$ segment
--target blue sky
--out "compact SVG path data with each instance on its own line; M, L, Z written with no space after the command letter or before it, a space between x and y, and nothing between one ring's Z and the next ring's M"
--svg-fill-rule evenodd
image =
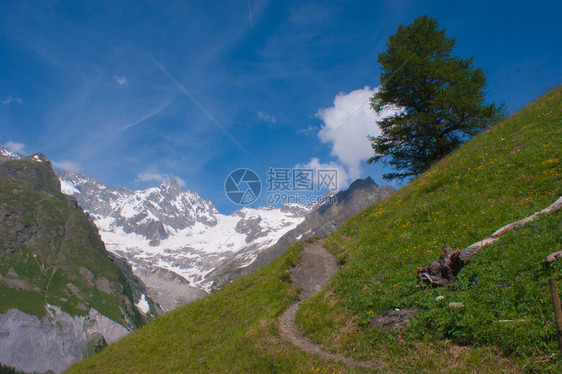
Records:
M108 185L141 188L158 185L164 177L177 177L187 188L214 202L221 212L228 213L240 208L230 202L223 191L225 179L232 170L245 167L257 171L265 185L268 168L319 167L338 168L340 187L357 177L371 176L378 184L389 184L382 180L383 166L365 165L370 149L364 134L377 134L374 114L369 110L367 100L379 83L377 56L397 27L424 13L437 18L440 26L457 39L455 53L462 57L474 56L474 64L488 72L488 102L504 102L510 114L562 81L562 33L558 22L562 7L557 1L518 2L514 1L269 1L247 0L217 1L5 1L0 1L0 142L26 155L43 151L59 169L79 171ZM252 205L267 205L266 193Z

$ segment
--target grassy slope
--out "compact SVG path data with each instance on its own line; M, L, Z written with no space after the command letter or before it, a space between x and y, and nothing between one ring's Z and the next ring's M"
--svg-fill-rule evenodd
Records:
M403 189L391 200L367 209L344 225L338 232L331 236L327 245L346 265L331 284L331 291L319 295L304 306L298 317L302 329L324 345L367 358L385 356L397 366L410 364L400 357L416 358L412 353L413 340L432 340L449 339L456 343L496 347L507 355L514 353L523 358L527 368L532 366L547 370L552 364L541 364L557 352L556 336L547 278L562 279L562 266L560 262L546 269L540 263L548 253L562 249L562 214L558 213L504 236L499 243L485 248L460 274L455 289L435 289L417 286L416 269L438 258L442 244L447 243L454 248L463 248L489 235L501 226L529 215L546 207L562 195L562 90L559 87L507 120L472 141L439 163L427 173ZM364 328L372 317L387 309L416 306L421 311L403 336L406 342L389 346L395 339L393 335ZM456 313L446 306L451 301L462 301L466 307ZM424 367L439 366L437 362L428 361ZM434 300L439 294L446 297L441 303ZM528 320L516 322L497 322L501 320ZM349 326L349 317L354 318L353 327Z
M470 313L487 303L490 310L510 313L505 319L513 318L521 298L531 298L524 303L529 308L535 299L542 300L541 309L547 314L548 294L538 286L544 276L536 262L544 253L559 249L560 215L542 220L529 228L507 236L496 246L486 248L462 274L458 291L422 289L416 287L415 269L437 258L443 242L455 247L463 247L493 232L496 228L543 208L562 193L562 171L559 160L562 156L562 125L560 121L562 90L557 89L517 115L474 140L383 204L368 209L344 225L329 241L329 246L346 265L326 290L305 304L299 315L301 326L314 339L326 347L361 358L385 359L390 372L434 372L438 367L441 371L470 372L518 371L525 362L521 359L507 359L496 350L455 346L451 341L439 341L443 337L461 342L497 345L510 352L493 340L495 331L480 336L469 329L478 327L490 314L470 320ZM288 270L298 259L299 245L259 272L233 283L203 300L187 305L159 318L95 356L71 368L70 372L237 372L366 372L361 369L348 369L339 364L321 362L315 356L304 354L280 339L275 321L295 296L288 282ZM403 339L364 327L373 315L389 308L416 305L422 310ZM500 275L513 283L520 272L529 285L529 290L513 294L497 307L495 300L500 298L489 290ZM546 345L530 352L535 355L548 355L553 348L553 327L548 325L538 332ZM433 300L438 293L443 293L448 301L463 301L467 307L456 316ZM474 296L482 291L491 292L474 306L469 305ZM536 333L532 326L517 330L522 335ZM515 253L498 261L496 257L506 251ZM525 262L522 253L533 259L527 270ZM549 273L561 275L557 264ZM470 282L477 280L478 286L487 287L479 290ZM463 322L456 325L444 323L450 320ZM427 323L435 319L435 326Z
M264 269L235 282L206 298L177 309L162 316L91 358L72 367L68 372L83 373L131 372L157 373L174 372L204 373L215 372L249 373L302 372L312 371L315 367L337 372L342 369L341 365L324 363L314 357L303 353L281 340L278 334L277 318L295 298L296 294L292 289L288 271L298 259L301 249L300 245L295 245L285 254Z

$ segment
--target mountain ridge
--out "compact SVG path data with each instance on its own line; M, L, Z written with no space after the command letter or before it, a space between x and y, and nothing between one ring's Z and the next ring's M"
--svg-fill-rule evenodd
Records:
M279 237L302 221L309 208L292 203L278 208L270 207L250 208L244 207L228 216L219 213L214 204L191 191L183 191L175 180L168 179L159 186L136 191L124 188L110 188L89 177L74 173L60 173L62 191L77 198L80 205L90 214L109 250L127 259L133 266L133 271L154 291L159 304L169 311L178 305L206 296L213 287L213 280L204 276L230 257L239 259L241 266L251 263L259 250L275 243Z
M299 239L312 236L325 235L335 230L339 224L365 207L389 196L395 191L393 187L378 187L370 177L353 182L347 190L325 196L322 203L312 205L286 204L280 207L242 208L227 216L221 214L211 202L190 191L182 191L175 179L168 179L159 186L136 191L124 188L110 188L89 177L74 173L61 173L60 178L63 191L75 197L93 219L108 249L131 262L134 271L156 295L158 303L166 310L170 310L181 304L195 300L239 277L257 270L277 257Z
M24 158L1 153L0 161L0 362L29 372L51 370L59 372L91 353L90 346L114 342L150 319L158 312L146 290L135 285L136 278L118 263L119 259L107 252L94 226L78 205L76 199L61 193L59 179L53 170L50 161L41 153ZM140 296L150 307L142 312L137 309Z
M348 189L340 191L334 194L327 195L322 204L316 205L300 224L280 237L278 241L270 247L260 251L253 263L245 267L237 267L234 259L220 269L215 270L208 275L216 279L215 284L219 287L231 281L242 277L266 265L286 251L292 245L298 241L314 237L326 236L334 231L344 222L368 206L384 200L396 192L395 187L387 186L380 187L369 177L358 179L351 183Z

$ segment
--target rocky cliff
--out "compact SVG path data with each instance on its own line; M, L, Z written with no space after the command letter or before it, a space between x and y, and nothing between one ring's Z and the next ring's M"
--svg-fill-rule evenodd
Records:
M41 154L21 159L0 154L0 362L21 370L44 372L48 370L59 372L88 354L88 345L99 346L117 339L158 313L158 306L153 302L143 286L122 261L106 251L95 227L73 198L61 193L59 180L47 158Z

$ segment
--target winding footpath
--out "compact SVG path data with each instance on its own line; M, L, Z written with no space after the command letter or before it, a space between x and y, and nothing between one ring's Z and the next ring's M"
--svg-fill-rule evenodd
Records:
M279 324L280 334L283 339L306 352L314 354L325 360L340 361L351 367L361 367L375 369L379 369L385 365L377 363L364 361L360 361L334 353L324 351L321 347L307 339L300 330L296 327L295 317L301 302L313 296L319 292L337 272L339 268L335 257L325 250L322 245L323 240L317 240L311 243L303 243L303 254L300 262L291 270L291 277L294 287L301 290L300 295L300 301L292 304L279 318Z

